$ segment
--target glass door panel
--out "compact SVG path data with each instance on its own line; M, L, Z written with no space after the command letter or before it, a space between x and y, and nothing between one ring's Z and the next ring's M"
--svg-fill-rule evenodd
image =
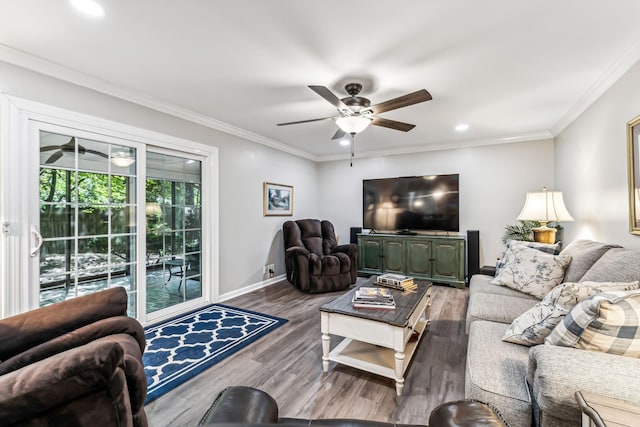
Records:
M39 130L40 152L39 202L40 212L40 232L44 241L39 257L40 306L46 305L115 286L125 286L129 296L129 316L136 317L137 282L135 274L137 270L136 183L136 150L130 147L57 133Z
M201 161L160 153L146 152L147 176L145 185L146 199L146 263L147 273L146 304L148 313L164 309L202 296L201 255L202 229L201 213L202 209L201 188Z

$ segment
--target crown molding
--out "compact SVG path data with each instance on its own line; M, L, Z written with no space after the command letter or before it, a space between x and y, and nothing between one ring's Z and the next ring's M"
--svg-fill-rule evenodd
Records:
M480 139L473 139L458 141L446 141L431 145L414 146L395 149L371 151L356 151L354 158L364 158L411 154L425 152L472 148L477 147L531 141L553 139L553 135L548 131L539 131L512 137L504 137ZM350 156L349 152L335 155L319 156L316 161L321 162L343 160L348 160Z
M109 82L13 48L0 43L0 60L38 73L52 77L173 116L228 134L316 162L320 162L349 159L349 154L345 153L323 156L318 156L216 119L135 91L127 90ZM637 37L617 60L601 77L567 112L550 131L541 131L515 137L441 142L436 145L427 145L385 150L358 152L355 157L359 158L406 154L500 144L553 138L568 126L633 66L640 60L640 37Z
M561 132L583 113L616 82L636 64L640 59L640 36L638 36L628 47L622 54L566 113L551 130L554 137Z
M5 62L80 86L164 113L219 131L267 146L308 160L317 161L317 157L307 152L289 146L277 141L212 118L203 114L133 91L123 89L109 82L72 69L48 60L43 59L5 45L0 44L0 60Z

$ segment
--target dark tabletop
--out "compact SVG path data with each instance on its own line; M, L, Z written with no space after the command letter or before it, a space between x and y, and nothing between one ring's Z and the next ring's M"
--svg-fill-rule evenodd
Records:
M360 286L358 286L339 297L321 306L319 311L348 315L388 323L394 326L406 327L408 323L408 320L423 297L431 285L431 282L421 281L416 281L417 288L413 291L409 292L404 292L399 290L391 289L396 305L394 310L360 308L352 307L352 300L355 292ZM373 287L383 287L375 285L374 279L361 286Z

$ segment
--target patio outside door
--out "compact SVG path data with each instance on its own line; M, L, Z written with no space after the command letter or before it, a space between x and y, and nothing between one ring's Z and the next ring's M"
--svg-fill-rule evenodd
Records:
M202 297L201 248L202 234L201 160L162 152L147 152L145 148L92 139L85 135L81 136L68 129L45 126L39 130L39 226L33 230L41 235L36 240L40 247L38 252L39 305L43 306L116 286L125 286L129 299L129 316L141 318Z
M39 305L43 306L116 286L123 286L127 289L130 316L137 316L136 304L138 296L138 229L136 217L138 206L137 175L138 149L130 146L87 138L61 128L52 131L39 129L39 213L39 228L41 246L37 253L39 262Z
M214 147L18 98L0 94L0 308L0 318L111 287L122 286L127 290L129 302L128 314L144 323L159 321L206 305L218 298L218 150Z
M146 307L147 313L155 312L202 296L202 216L202 196L201 161L176 155L147 152L145 193L146 235Z

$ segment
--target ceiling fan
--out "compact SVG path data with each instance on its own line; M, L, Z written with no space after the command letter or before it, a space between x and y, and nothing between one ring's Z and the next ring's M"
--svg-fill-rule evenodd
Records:
M40 148L40 152L54 151L52 155L45 161L45 164L49 164L54 163L62 157L64 153L75 153L76 143L76 138L71 136L71 139L66 143L62 145L58 145L46 146ZM108 158L107 154L91 149L87 149L83 146L78 144L78 154L82 155L86 153L94 154L104 158Z
M348 133L353 135L362 131L370 124L406 132L410 131L415 125L379 117L376 115L384 112L431 100L432 96L424 89L377 104L371 105L370 99L358 96L363 86L358 83L350 83L345 86L345 90L350 96L340 99L326 87L310 85L308 87L337 108L339 115L314 119L282 123L276 125L284 126L333 119L339 128L331 139L341 139Z

